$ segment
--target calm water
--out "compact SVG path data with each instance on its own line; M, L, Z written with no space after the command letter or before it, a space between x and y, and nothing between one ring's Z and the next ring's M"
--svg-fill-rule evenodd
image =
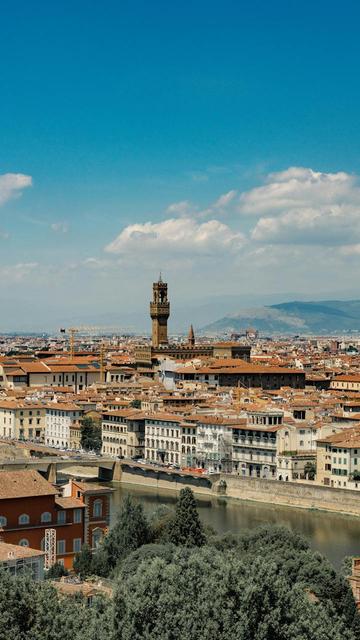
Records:
M338 567L343 557L347 555L360 555L360 518L357 518L324 512L312 511L237 500L226 500L215 497L207 497L197 496L197 503L201 519L206 524L210 524L219 534L227 531L238 532L244 529L251 529L263 524L276 524L283 525L304 535L309 541L312 547L328 557ZM129 494L142 503L146 512L150 513L158 506L162 504L172 506L176 504L177 494L171 491L158 491L135 486L113 483L114 492L112 498L112 517L114 518L124 496Z

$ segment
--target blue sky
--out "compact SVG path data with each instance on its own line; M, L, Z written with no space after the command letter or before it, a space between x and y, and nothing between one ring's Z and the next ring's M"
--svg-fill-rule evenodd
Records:
M119 318L119 324L133 321L132 313L146 313L150 284L161 267L169 281L175 303L185 305L223 295L276 294L316 297L338 292L356 296L360 254L359 186L360 164L359 6L357 2L260 1L186 2L46 2L3 2L0 26L0 295L3 300L0 329L55 328L58 324ZM225 311L219 302L219 316Z

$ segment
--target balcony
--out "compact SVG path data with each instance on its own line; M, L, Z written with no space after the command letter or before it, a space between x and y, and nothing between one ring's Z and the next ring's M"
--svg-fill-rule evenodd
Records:
M233 440L233 445L240 446L249 447L259 449L266 449L264 450L276 449L276 441L263 440L259 439L238 438L234 437Z

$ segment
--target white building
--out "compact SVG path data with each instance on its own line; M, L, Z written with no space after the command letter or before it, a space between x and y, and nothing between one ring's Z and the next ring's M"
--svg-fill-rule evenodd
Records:
M204 416L200 416L197 424L196 443L196 459L197 465L211 472L224 472L231 471L232 445L232 425L234 420L212 416Z
M74 404L53 403L47 407L46 413L45 436L45 444L60 448L71 448L71 429L74 424L79 424L84 411Z
M148 461L152 461L160 463L168 463L180 466L181 462L182 426L183 419L179 416L160 412L145 416L145 457Z

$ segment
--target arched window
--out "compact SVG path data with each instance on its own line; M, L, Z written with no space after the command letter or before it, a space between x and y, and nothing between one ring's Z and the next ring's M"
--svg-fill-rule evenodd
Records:
M19 545L25 547L29 547L29 542L28 540L24 538L19 541Z
M3 527L7 526L7 518L4 516L0 516L0 526Z
M51 513L49 512L43 512L41 515L41 521L42 523L46 523L51 522L52 518Z
M104 535L102 529L98 528L96 529L94 529L92 535L92 548L97 548L100 544Z
M98 499L94 501L93 506L93 516L98 518L102 516L102 500Z
M30 520L30 518L28 514L21 514L18 519L18 524L21 525L25 525L29 524Z

